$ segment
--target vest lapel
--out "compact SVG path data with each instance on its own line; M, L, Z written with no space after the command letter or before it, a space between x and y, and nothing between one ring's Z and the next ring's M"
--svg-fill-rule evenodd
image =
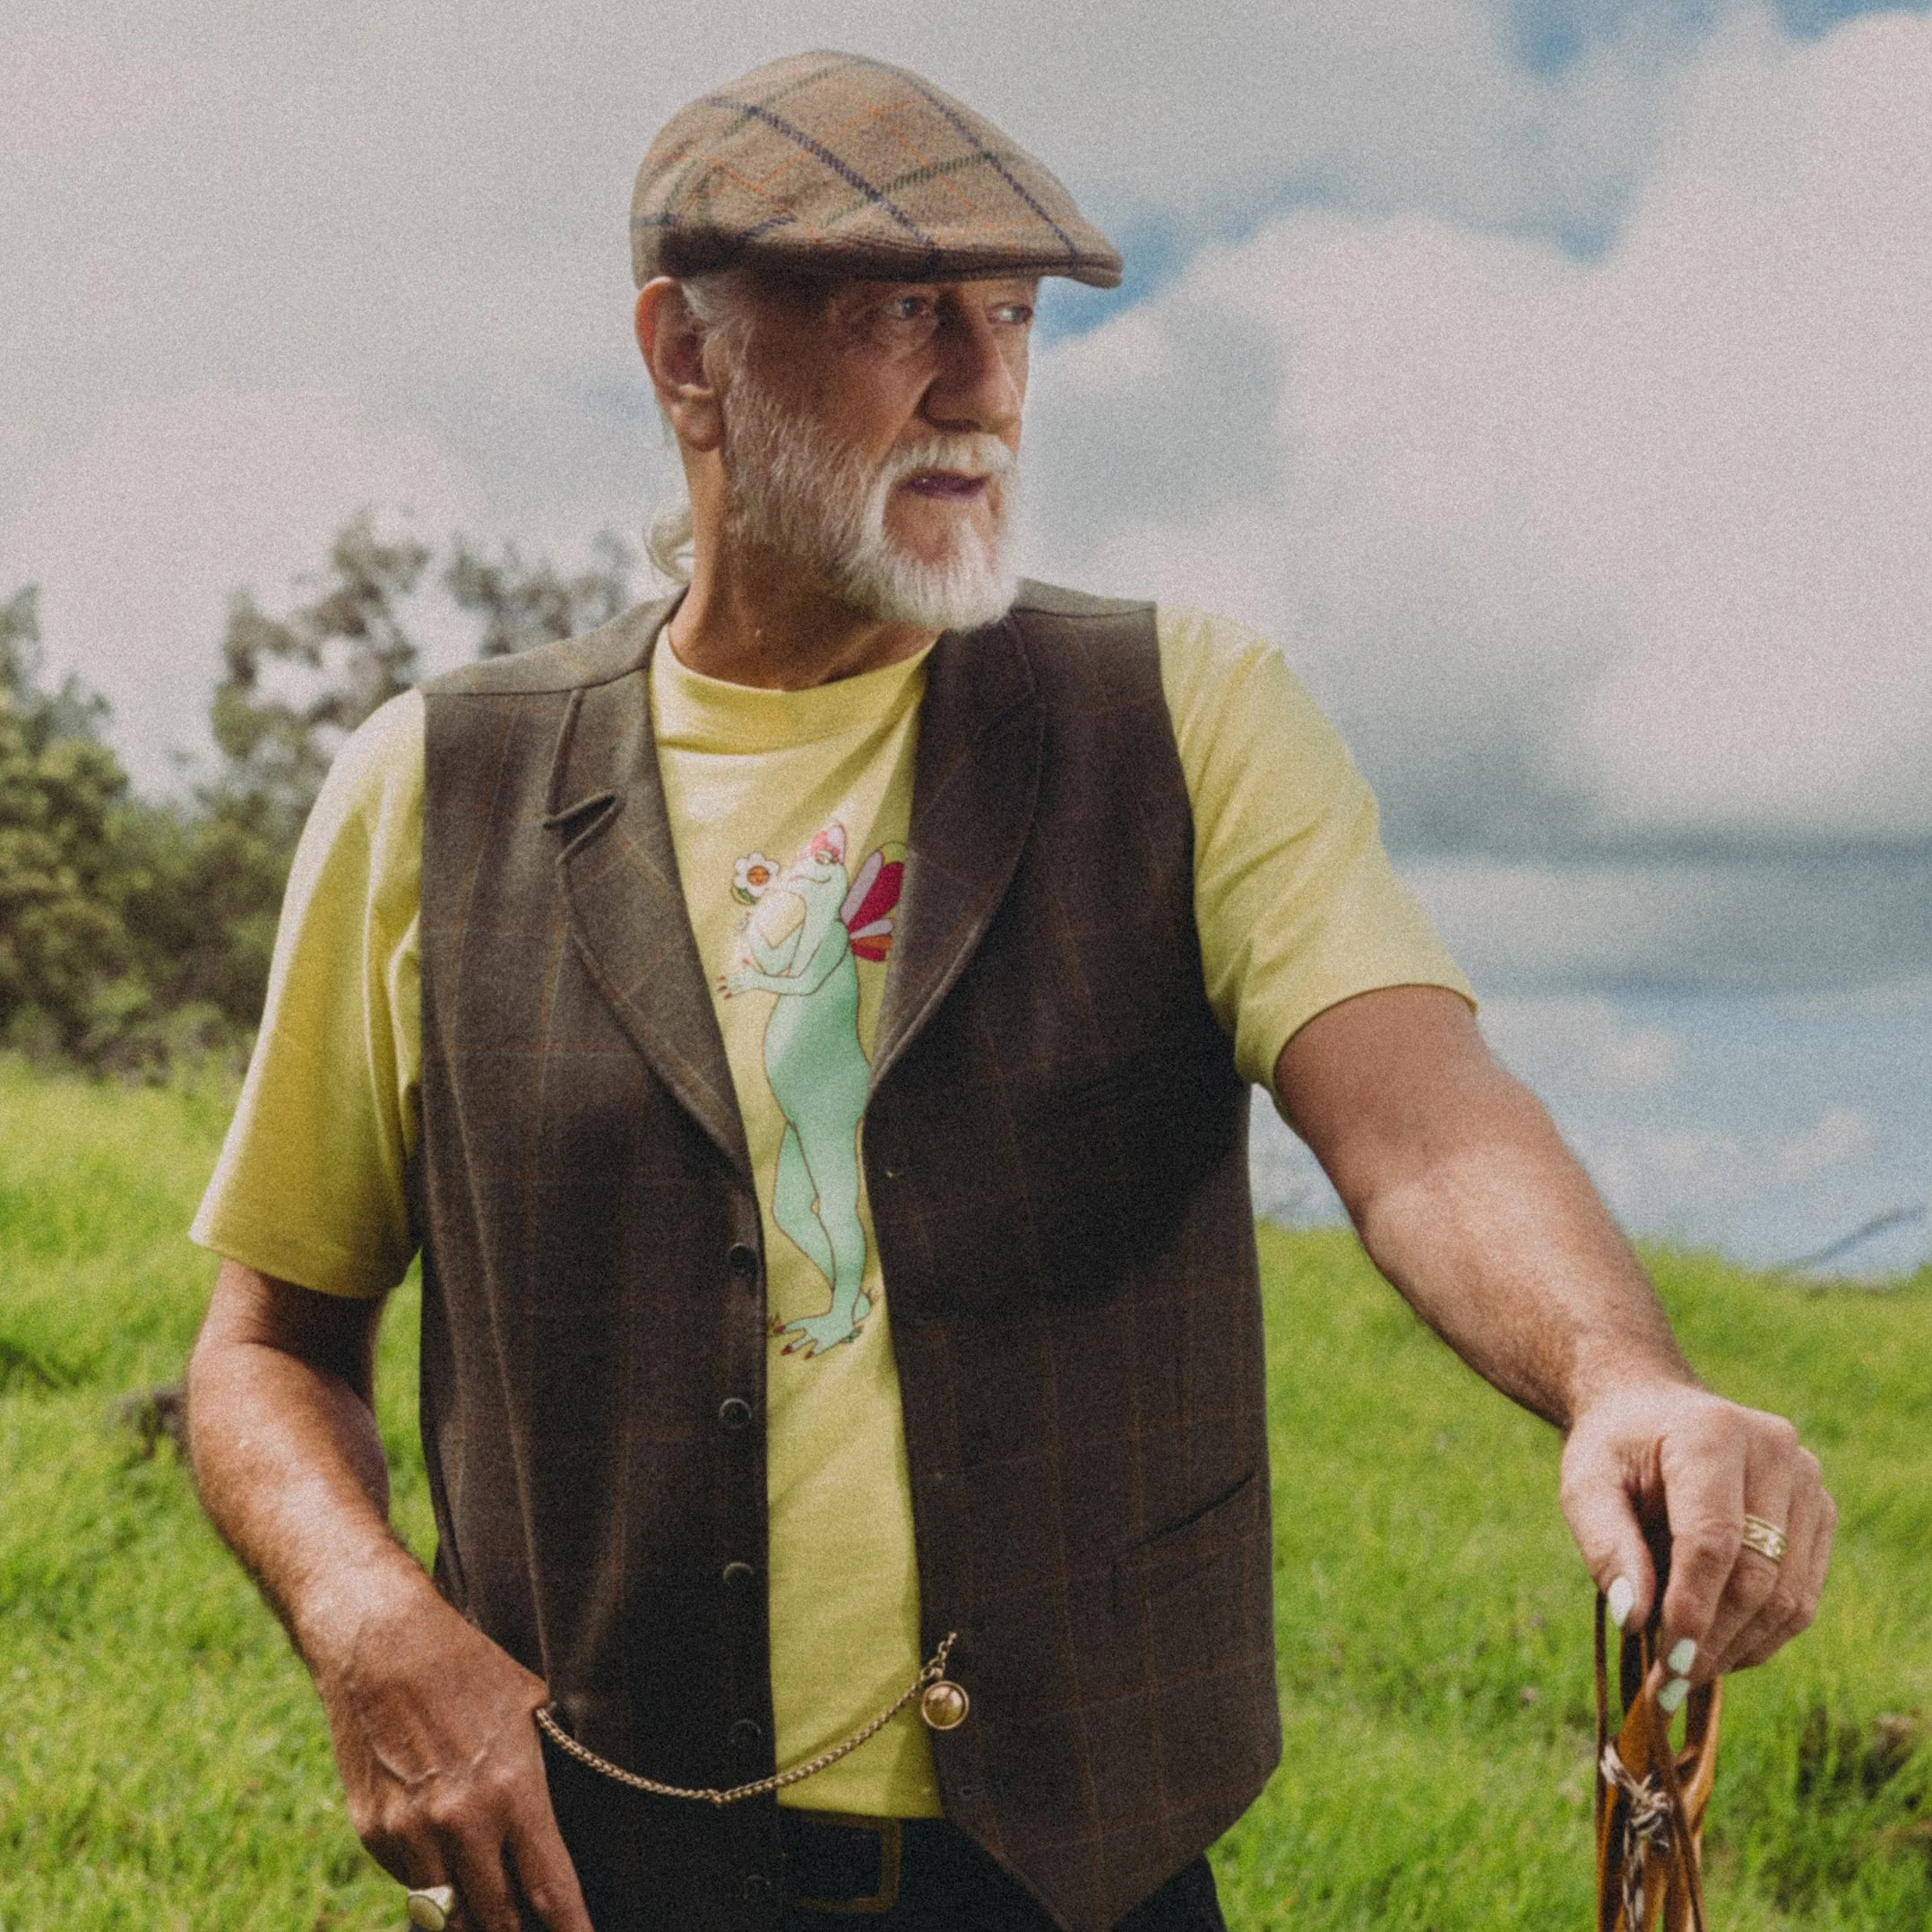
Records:
M978 632L944 635L928 660L916 759L908 861L875 1043L871 1082L874 1091L949 990L982 938L1013 876L1034 816L1044 739L1045 713L1015 619Z
M578 693L563 724L552 773L548 820L562 840L560 863L573 936L587 968L639 1051L746 1182L752 1178L745 1134L709 985L693 936L680 882L650 716L648 671L653 634L634 673Z

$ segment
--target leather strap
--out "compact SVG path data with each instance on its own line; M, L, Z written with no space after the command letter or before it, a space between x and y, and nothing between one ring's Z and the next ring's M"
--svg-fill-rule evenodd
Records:
M1721 1691L1716 1681L1693 1691L1686 1703L1684 1743L1674 1749L1669 1739L1670 1715L1662 1710L1649 1685L1658 1637L1657 1617L1643 1630L1623 1636L1619 1654L1619 1729L1610 1738L1606 1601L1599 1594L1595 1626L1597 1932L1707 1932L1701 1889L1701 1833L1716 1772Z

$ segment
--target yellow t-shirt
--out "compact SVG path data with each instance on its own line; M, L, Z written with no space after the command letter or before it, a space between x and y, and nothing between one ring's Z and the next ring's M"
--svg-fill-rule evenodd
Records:
M660 769L688 913L713 989L763 1215L771 1345L766 1389L772 1678L781 1764L816 1754L889 1703L919 1670L919 1602L900 1396L858 1139L909 826L924 657L800 693L749 689L698 676L662 648L652 656L651 694ZM858 1751L788 1794L791 1803L851 1813L939 1816L941 1809L923 1726L910 1709Z
M688 913L714 994L763 1212L770 1319L767 1462L772 1669L781 1767L838 1740L890 1701L919 1668L919 1602L899 1392L859 1151L861 1112L910 818L923 658L801 693L755 690L701 677L660 648L650 674L660 768ZM424 705L413 693L388 703L342 749L305 831L288 888L260 1039L219 1165L192 1231L196 1241L272 1275L331 1294L379 1296L399 1281L415 1251L403 1177L419 1130L418 906L423 786ZM1326 1006L1377 987L1423 982L1471 991L1381 848L1374 798L1343 746L1271 645L1238 625L1166 606L1157 614L1161 676L1195 820L1196 910L1206 989L1247 1080L1268 1086L1286 1039ZM788 1803L865 1815L936 1816L941 1810L923 1728L909 1711L852 1755L787 1793Z

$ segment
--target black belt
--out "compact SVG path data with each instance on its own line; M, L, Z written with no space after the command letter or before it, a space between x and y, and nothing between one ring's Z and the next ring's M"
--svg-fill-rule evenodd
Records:
M795 1909L858 1915L884 1912L898 1902L903 1878L908 1838L918 1860L927 1834L919 1827L935 1826L956 1838L960 1835L941 1820L868 1817L780 1807L780 1841L784 1854L786 1904Z
M780 1841L784 1856L784 1902L790 1911L846 1915L882 1915L898 1907L917 1924L936 1909L971 1902L979 1914L972 1922L1017 1932L1052 1932L1052 1922L1018 1885L968 1837L943 1818L868 1817L781 1807Z
M942 1817L901 1819L855 1816L781 1806L780 1839L784 1857L784 1902L788 1912L859 1916L898 1910L892 1923L972 1925L991 1932L1054 1932L1054 1922L1019 1885L972 1841ZM1117 1932L1227 1932L1205 1858L1195 1859L1130 1914Z

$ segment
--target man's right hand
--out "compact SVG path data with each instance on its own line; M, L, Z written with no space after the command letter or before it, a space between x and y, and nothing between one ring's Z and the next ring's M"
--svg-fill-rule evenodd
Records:
M592 1932L578 1881L552 1812L533 1712L548 1699L547 1686L432 1594L363 1619L341 1661L316 1670L353 1826L373 1857L406 1887L453 1885L461 1904L457 1924L487 1932L521 1932L532 1925L551 1932Z
M547 1700L547 1686L445 1603L387 1524L387 1469L372 1406L374 1346L381 1304L315 1293L230 1261L225 1264L189 1367L189 1431L197 1483L208 1514L259 1582L309 1667L324 1702L355 1830L381 1865L407 1887L454 1886L461 1907L452 1924L474 1932L593 1932L575 1874L554 1818L533 1712Z

